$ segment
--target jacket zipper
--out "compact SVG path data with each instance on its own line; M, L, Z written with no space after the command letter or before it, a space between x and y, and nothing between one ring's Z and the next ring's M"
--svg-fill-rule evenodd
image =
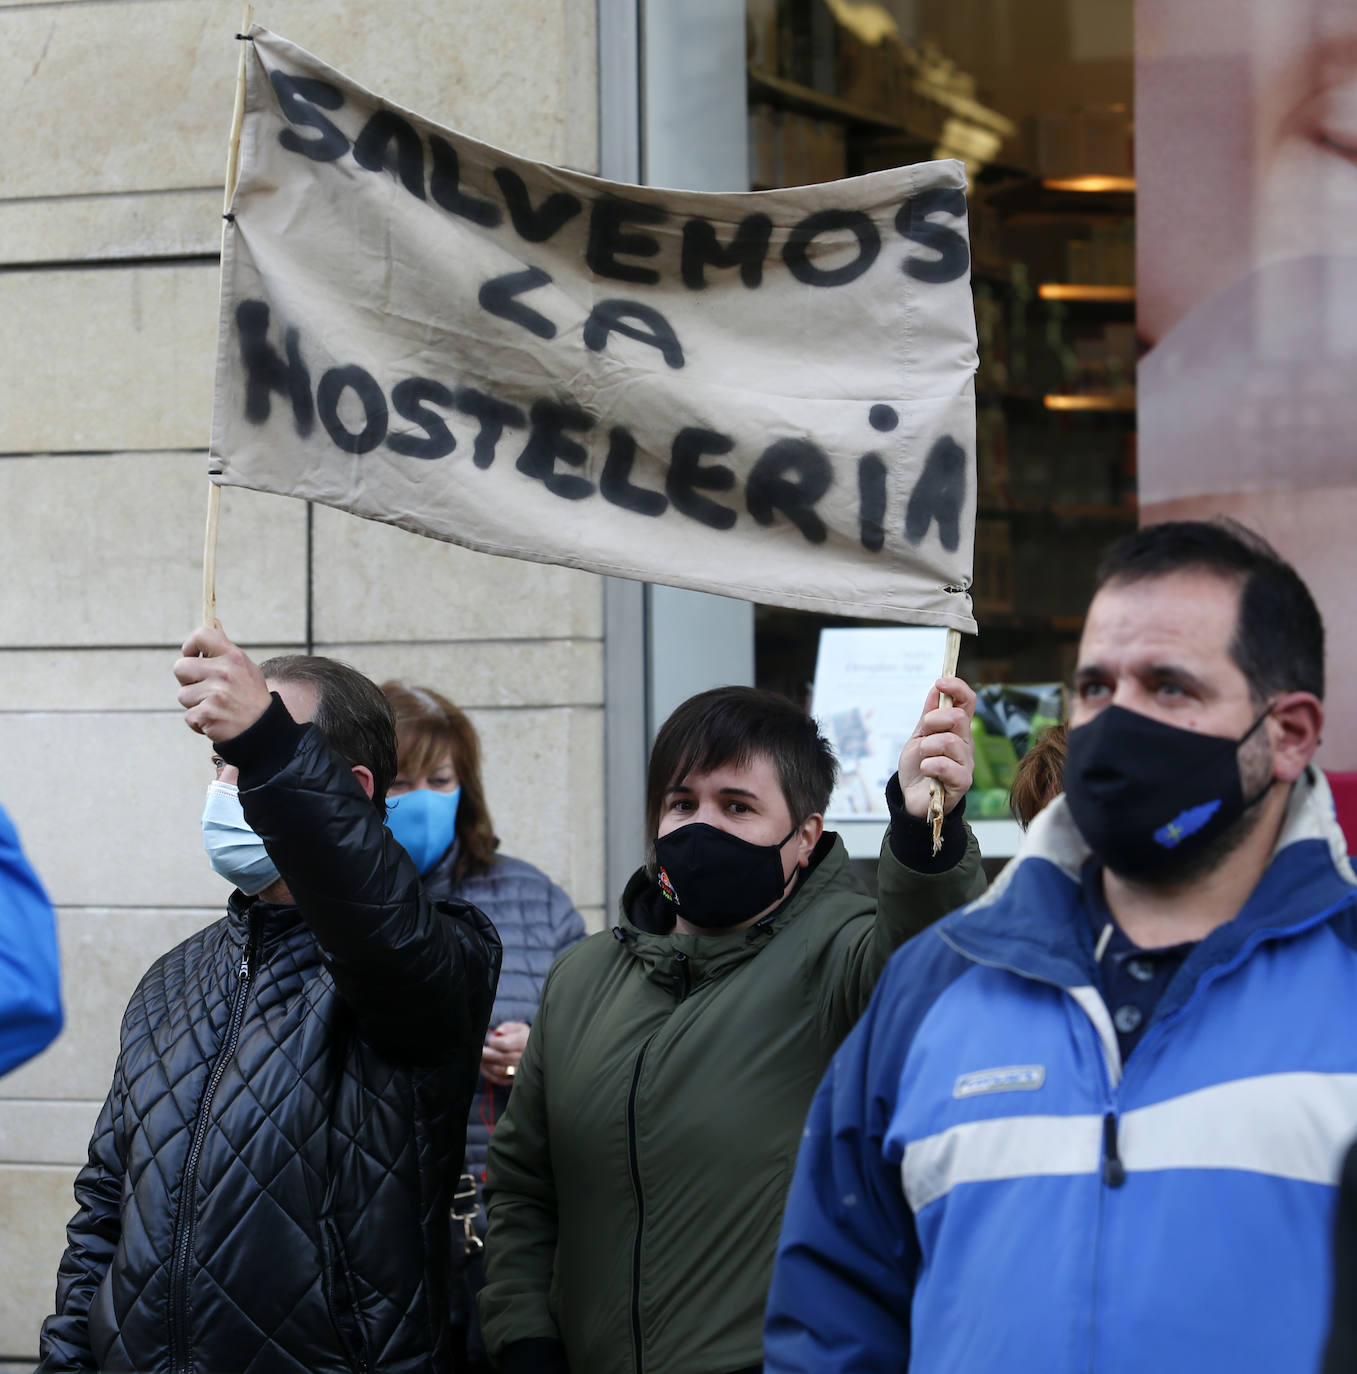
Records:
M1013 966L979 958L954 944L943 935L944 941L959 954L979 966L995 968L1021 978L1057 989L1079 1007L1099 1042L1099 1057L1105 1083L1107 1108L1102 1118L1102 1158L1100 1168L1100 1183L1093 1249L1092 1279L1089 1313L1089 1371L1096 1371L1097 1361L1096 1313L1100 1280L1103 1222L1108 1189L1122 1187L1126 1177L1125 1165L1119 1154L1117 1136L1118 1118L1116 1109L1119 1086L1107 1056L1107 1047L1103 1042L1103 1030L1079 998L1072 996L1070 988L1054 980L1044 978Z
M344 1290L343 1295L333 1291L333 1274L327 1275L327 1299L331 1305L332 1317L351 1368L355 1374L369 1374L370 1367L366 1335L356 1290L346 1251L339 1234L338 1227L328 1216L323 1223L330 1254L327 1258L327 1268L338 1271ZM341 1301L346 1303L354 1324L354 1334L351 1340L339 1318L337 1309Z
M641 1255L644 1220L644 1202L640 1172L636 1131L636 1101L644 1059L649 1046L655 1037L653 1033L643 1044L637 1056L627 1102L628 1155L637 1211L632 1264L631 1319L635 1374L643 1374L642 1333L640 1302Z
M1103 1116L1103 1157L1101 1173L1103 1182L1110 1188L1120 1188L1126 1180L1126 1169L1119 1155L1117 1136L1118 1120L1115 1111L1110 1110Z
M1125 1178L1124 1166L1118 1154L1116 1141L1117 1121L1115 1110L1107 1110L1102 1119L1103 1155L1096 1211L1088 1311L1088 1374L1096 1374L1098 1367L1098 1310L1102 1277L1102 1257L1104 1225L1109 1192L1112 1188L1121 1186Z
M237 971L239 980L222 1049L214 1065L198 1111L189 1153L181 1183L181 1194L176 1217L170 1275L170 1295L168 1308L170 1344L170 1368L177 1374L187 1374L190 1368L187 1327L188 1262L196 1214L193 1201L202 1148L210 1118L211 1107L222 1076L236 1049L251 980L257 933L252 927Z
M681 1002L686 997L690 989L690 971L687 955L682 951L675 951L674 958L674 971L672 975L674 997Z
M1120 1085L1113 1083L1105 1066L1104 1071L1107 1081L1107 1108L1102 1117L1102 1154L1094 1241L1089 1316L1089 1374L1096 1374L1098 1366L1098 1343L1097 1330L1099 1295L1101 1286L1104 1230L1109 1191L1123 1187L1126 1180L1126 1168L1119 1151L1118 1140L1119 1119L1117 1109Z

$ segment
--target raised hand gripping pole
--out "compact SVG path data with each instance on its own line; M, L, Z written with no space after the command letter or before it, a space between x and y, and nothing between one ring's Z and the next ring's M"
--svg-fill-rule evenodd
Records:
M936 856L942 847L942 827L944 815L944 788L940 780L933 779L930 786L930 798L928 812L928 819L932 829L932 852ZM958 630L949 628L946 638L942 676L955 675L959 655L961 636ZM940 693L939 707L945 709L953 704L951 696Z
M239 148L245 105L247 52L244 43L253 21L253 6L245 4L238 38L241 42L232 123L229 137L223 210L223 228L222 261L224 270L225 238L232 225L224 218L230 209L238 174ZM220 625L216 615L216 559L220 510L220 486L209 478L209 492L203 560L203 626L216 629Z

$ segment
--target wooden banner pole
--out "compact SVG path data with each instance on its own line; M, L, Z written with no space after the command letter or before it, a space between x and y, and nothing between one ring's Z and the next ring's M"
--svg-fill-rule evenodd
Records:
M221 494L221 487L209 477L209 490L203 561L203 624L210 629L219 625L216 614L216 562ZM242 37L240 51L233 114L228 149L223 210L223 217L229 212L237 181L239 160L239 147L245 107L247 49ZM253 5L246 3L243 13L240 34L247 35L253 22ZM226 235L232 225L224 220L222 230L222 269L224 273Z
M937 856L942 846L942 826L944 814L944 790L941 782L935 779L931 783L928 818L932 828L932 853ZM955 675L959 656L961 637L960 631L948 628L946 639L942 676ZM954 703L949 695L942 693L939 701L940 709L949 707Z

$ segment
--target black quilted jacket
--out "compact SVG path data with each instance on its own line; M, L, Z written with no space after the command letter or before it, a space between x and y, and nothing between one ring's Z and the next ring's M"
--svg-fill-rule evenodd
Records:
M198 1374L441 1371L450 1368L447 1332L448 1209L501 955L493 927L472 906L430 903L404 850L391 838L353 778L314 729L300 730L277 704L253 730L273 737L259 758L240 757L242 803L297 901L296 907L272 906L233 893L226 916L161 958L143 979L126 1011L113 1083L75 1187L78 1205L59 1272L56 1313L43 1325L41 1369L172 1371Z

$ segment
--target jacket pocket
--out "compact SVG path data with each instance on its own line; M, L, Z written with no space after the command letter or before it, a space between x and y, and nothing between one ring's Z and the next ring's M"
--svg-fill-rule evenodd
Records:
M341 1233L332 1218L326 1217L323 1222L324 1262L323 1272L326 1303L346 1358L355 1374L370 1374L371 1367L366 1329L359 1303L355 1279Z

